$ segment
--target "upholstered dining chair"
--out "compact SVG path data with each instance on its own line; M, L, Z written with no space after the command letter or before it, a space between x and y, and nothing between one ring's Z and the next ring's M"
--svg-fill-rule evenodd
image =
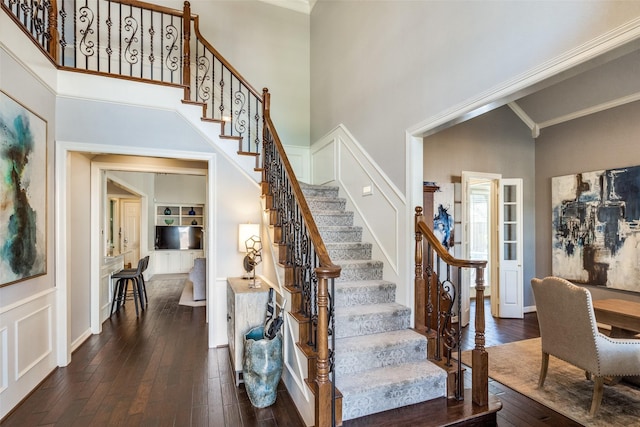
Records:
M541 280L536 278L531 280L536 306L542 344L542 360L538 387L543 388L549 364L549 354L585 370L586 374L594 380L594 388L590 412L593 416L598 410L602 400L605 377L616 376L631 376L640 375L640 340L610 338L598 331L590 292L585 288L577 286L566 280L555 277L547 277Z

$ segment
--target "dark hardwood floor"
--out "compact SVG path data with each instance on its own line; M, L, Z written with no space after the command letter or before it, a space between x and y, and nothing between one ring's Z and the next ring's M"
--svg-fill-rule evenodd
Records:
M207 345L207 328L204 307L191 307L178 305L183 286L171 285L165 281L149 280L147 284L149 305L140 317L136 319L133 301L128 301L124 309L104 322L102 334L92 336L73 353L71 363L66 367L57 369L11 414L1 423L3 427L22 426L228 426L299 426L303 425L285 388L281 385L275 405L268 408L256 409L250 403L243 385L236 387L227 348L209 349Z
M147 283L150 305L138 319L130 301L125 309L105 322L102 334L92 336L74 352L70 365L56 370L2 422L2 426L231 426L303 426L285 387L281 385L275 405L264 409L253 408L242 385L235 387L227 348L208 349L204 307L189 307L177 305L182 287L152 280ZM497 418L499 426L575 426L579 425L524 396L492 381L489 390L499 397L504 405ZM447 410L456 412L456 405L447 404L445 399L433 401L345 422L345 427L360 426L427 426L445 422L446 416L435 416ZM538 336L536 314L527 314L523 320L495 319L487 317L487 346ZM465 348L473 347L473 330L467 327L462 338Z

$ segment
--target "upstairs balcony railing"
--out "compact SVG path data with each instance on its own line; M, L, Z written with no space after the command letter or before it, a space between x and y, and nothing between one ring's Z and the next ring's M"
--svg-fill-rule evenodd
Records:
M183 88L183 102L199 105L203 110L203 119L222 123L222 138L239 141L238 153L256 156L256 170L262 170L263 192L273 215L272 222L280 249L280 262L285 268L286 284L299 295L294 315L306 321L307 327L303 333L306 348L316 362L307 379L315 394L315 425L319 427L335 425L336 415L334 381L331 377L333 355L329 341L334 325L329 290L341 269L332 263L269 114L269 94L256 91L240 74L200 33L199 18L191 13L190 4L186 1L182 11L133 0L0 0L1 6L50 59L56 67L67 70Z
M243 77L200 33L198 16L191 14L190 4L185 1L183 11L132 0L0 0L3 7L9 14L49 57L55 66L64 69L184 88L184 101L203 105L203 119L219 122L223 125L223 138L237 140L239 152L259 156L262 136L262 94L251 86Z

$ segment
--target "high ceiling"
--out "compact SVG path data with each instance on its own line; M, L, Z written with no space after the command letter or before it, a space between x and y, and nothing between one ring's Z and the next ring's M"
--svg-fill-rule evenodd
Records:
M551 80L531 89L529 93L510 102L508 104L532 131L534 137L544 128L582 117L632 102L640 100L640 47L633 43L555 77Z
M636 41L553 77L511 96L503 101L480 109L440 127L439 130L476 116L506 103L531 130L534 138L538 136L542 129L628 103L640 100L640 41ZM267 3L309 14L317 0L260 0Z

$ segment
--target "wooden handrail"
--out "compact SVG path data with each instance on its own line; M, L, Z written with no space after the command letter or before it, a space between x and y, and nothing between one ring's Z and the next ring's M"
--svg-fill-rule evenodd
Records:
M487 262L482 260L464 260L453 257L440 242L424 220L422 207L415 207L415 218L416 251L415 260L415 317L416 326L424 325L427 317L424 304L430 293L425 290L422 238L426 238L430 249L435 252L438 258L450 266L460 268L471 268L476 270L476 281L475 285L476 301L484 301L484 272ZM488 354L485 349L485 319L484 304L478 303L476 307L475 320L475 346L472 352L472 399L475 404L483 406L488 404ZM459 335L461 330L459 327L457 333L458 364L456 397L461 398L463 394ZM432 269L429 285L433 282L437 283L441 280ZM458 317L461 313L460 289L458 289ZM439 356L440 345L437 336L436 352ZM430 301L426 304L439 306L439 301ZM437 334L443 333L438 327ZM459 282L459 288L463 284Z
M477 268L486 266L487 261L479 260L466 260L455 258L446 250L424 220L422 213L422 207L416 207L416 216L421 218L416 221L416 231L420 231L441 259L451 266L465 268Z
M158 5L156 4L145 2L138 0L111 0L112 3L118 3L131 6L138 7L145 9L163 13L166 14L173 15L177 17L183 17L184 13L184 10L180 10ZM190 2L184 2L187 4Z
M339 277L340 267L333 264L330 258L325 245L321 237L296 176L290 163L270 116L270 94L267 88L263 88L263 103L265 128L269 129L273 137L273 141L283 160L283 164L290 180L293 191L301 209L305 223L309 231L310 236L320 262L321 269L315 271L326 278L335 278Z
M314 270L318 279L317 288L317 297L316 364L315 369L316 377L312 379L316 385L315 396L315 427L327 427L335 425L336 413L334 409L335 395L335 387L330 378L331 370L329 340L329 324L331 317L329 302L329 288L334 279L340 276L341 267L334 265L331 260L293 169L287 157L276 129L271 120L270 113L270 95L266 87L263 91L263 113L265 140L270 140L278 153L294 197L297 203L309 237L319 264ZM267 175L269 168L267 164L263 163L263 182L267 183L269 178ZM267 156L265 155L262 162L267 162ZM266 137L268 131L270 138ZM331 336L335 337L335 333Z
M244 78L215 48L204 38L200 32L199 27L199 16L194 14L193 18L194 24L194 30L197 38L233 75L255 96L263 102L262 94L249 84L247 79ZM189 2L184 2L187 4Z

